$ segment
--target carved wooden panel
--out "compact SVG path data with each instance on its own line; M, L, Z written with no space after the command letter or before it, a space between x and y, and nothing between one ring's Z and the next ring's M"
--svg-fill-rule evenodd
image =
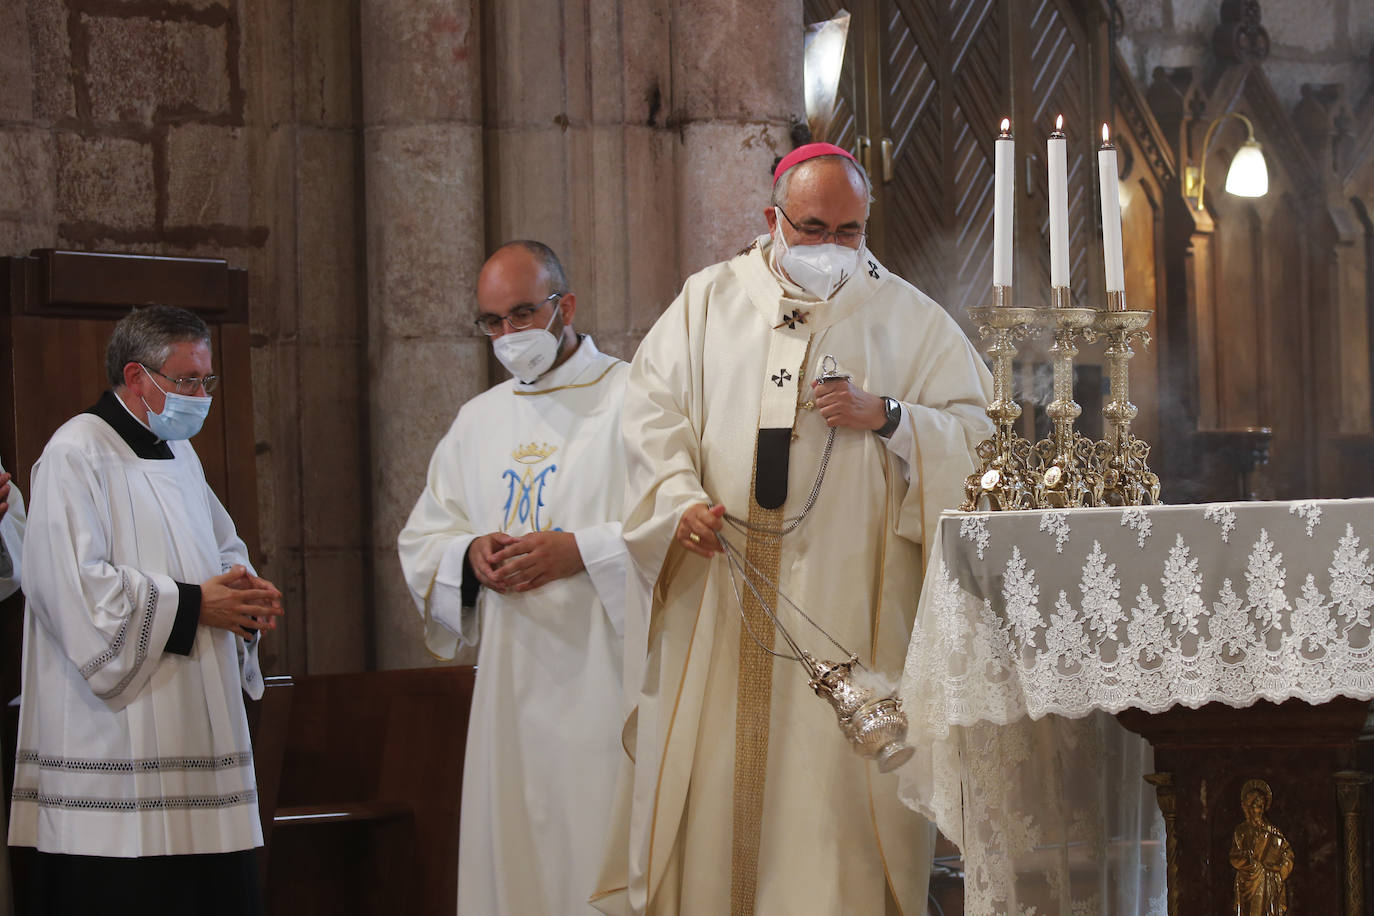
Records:
M1150 104L1175 141L1181 166L1206 165L1205 208L1198 209L1196 194L1174 185L1164 200L1169 228L1164 275L1168 295L1166 371L1161 384L1171 414L1169 427L1191 460L1174 470L1192 474L1185 497L1198 500L1236 498L1236 475L1252 456L1230 459L1229 482L1208 446L1259 425L1273 429L1267 464L1252 474L1255 496L1282 498L1367 495L1374 491L1374 373L1371 361L1370 249L1358 177L1374 146L1374 101L1365 100L1352 115L1338 86L1305 86L1296 108L1279 99L1263 70L1267 39L1257 16L1236 18L1241 8L1223 6L1215 50L1219 66L1157 72ZM1223 191L1227 168L1248 132L1238 120L1221 120L1209 149L1202 149L1207 126L1233 112L1249 117L1268 164L1269 194L1259 199L1238 198Z
M947 188L950 172L946 156L940 59L941 27L939 5L922 0L884 4L882 19L882 94L885 122L883 133L893 144L893 180L883 186L886 219L880 255L888 267L951 308L945 291L957 282L950 274L952 244L948 206L957 189Z
M1317 168L1261 70L1236 66L1222 72L1193 131L1202 131L1210 119L1235 109L1252 119L1268 160L1269 192L1264 198L1239 198L1223 191L1225 174L1237 149L1247 136L1246 127L1234 119L1223 122L1207 155L1206 217L1200 217L1199 231L1211 229L1214 264L1211 353L1201 359L1213 366L1214 424L1217 429L1272 428L1273 436L1268 465L1256 474L1256 496L1286 498L1336 494L1318 471L1320 441L1328 431L1316 419L1340 399L1329 371L1336 356L1331 350L1332 340L1318 340L1319 316L1335 306L1319 263L1335 241L1328 225L1311 206L1319 179Z
M936 298L952 313L962 318L966 305L986 298L990 282L992 215L992 144L998 119L1011 110L1006 95L998 0L953 3L936 0L863 0L851 6L854 16L841 95L831 139L865 156L876 188L869 244L890 268ZM811 22L831 16L840 4L826 0L806 0L806 19ZM859 136L871 139L867 153L857 145Z
M1018 284L1030 283L1033 291L1043 290L1046 300L1050 286L1049 229L1045 149L1057 115L1063 114L1068 137L1067 150L1070 284L1077 304L1088 306L1089 257L1101 255L1095 240L1096 177L1093 164L1097 130L1090 108L1086 41L1066 5L1058 0L1037 0L1013 6L1022 19L1017 25L1018 39L1028 43L1024 51L1029 69L1028 86L1019 101L1017 123L1018 144L1028 142L1034 159L1031 171L1031 196L1035 212L1039 214L1038 239L1031 252L1031 274L1018 276ZM1019 267L1027 266L1025 257L1017 258Z
M1341 306L1334 315L1336 326L1327 331L1335 336L1340 354L1341 405L1336 421L1339 432L1330 441L1331 453L1324 462L1325 472L1335 477L1335 490L1345 496L1374 494L1374 219L1370 219L1374 201L1374 88L1351 111L1340 108L1324 111L1323 126L1331 142L1336 191L1331 209L1340 234L1333 260L1334 290Z
M853 69L846 65L836 126L843 143L863 135L872 139L869 163L876 196L869 244L891 269L936 298L954 316L964 322L966 308L989 298L991 281L993 143L1001 117L1012 117L1018 138L1017 267L1018 300L1029 305L1047 301L1049 274L1045 144L1056 114L1064 114L1072 139L1069 149L1071 282L1080 301L1089 294L1090 260L1099 256L1093 151L1096 147L1088 50L1089 37L1067 0L1047 0L1010 4L993 0L862 0L854 4L849 46ZM830 17L840 6L834 0L805 0L808 22ZM1013 59L1029 74L1014 94L1010 77ZM884 141L888 144L890 167L885 170Z

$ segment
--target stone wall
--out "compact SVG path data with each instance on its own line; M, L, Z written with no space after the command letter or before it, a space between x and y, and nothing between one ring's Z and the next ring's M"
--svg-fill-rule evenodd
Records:
M724 0L621 2L593 0L6 0L0 4L0 255L46 247L220 257L251 272L252 379L226 379L226 385L253 385L263 572L284 588L289 618L266 649L273 671L319 672L425 664L417 616L400 580L394 539L423 483L427 458L461 403L492 382L487 343L470 328L476 273L487 251L514 236L544 239L563 255L579 298L578 327L593 332L605 350L627 357L688 273L734 252L761 229L771 162L789 148L788 123L800 113L800 4L753 5Z
M349 90L354 31L344 3L216 0L10 0L0 6L0 254L21 254L42 247L220 257L251 272L252 379L227 378L224 384L254 387L263 572L284 588L291 613L283 633L265 649L276 670L340 670L364 666L370 643L358 600L368 592L363 461L366 451L363 342L357 269L355 113Z

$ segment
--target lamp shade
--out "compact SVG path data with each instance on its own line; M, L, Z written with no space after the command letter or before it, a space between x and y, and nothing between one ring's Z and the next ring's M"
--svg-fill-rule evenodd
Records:
M1246 141L1237 152L1229 169L1224 189L1232 195L1255 198L1264 196L1268 189L1267 165L1259 143L1252 138Z
M851 14L842 10L831 19L807 27L803 44L804 96L807 120L814 141L826 141L835 108Z

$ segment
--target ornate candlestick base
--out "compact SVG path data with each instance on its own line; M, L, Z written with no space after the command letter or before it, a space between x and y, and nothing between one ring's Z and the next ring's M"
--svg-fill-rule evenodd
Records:
M1013 397L1013 364L1017 351L1016 343L1035 331L1036 309L1011 307L1011 287L994 287L994 305L968 309L982 338L993 338L987 352L993 361L994 398L986 410L996 427L992 438L983 441L977 448L980 464L977 470L965 480L966 499L960 508L964 511L1035 508L1034 491L1038 477L1032 464L1031 444L1015 432L1015 424L1023 410Z
M1149 445L1133 436L1129 427L1139 411L1129 398L1129 361L1134 354L1132 343L1148 344L1150 337L1144 329L1154 315L1151 311L1125 309L1122 293L1109 294L1109 308L1096 313L1095 330L1107 337L1108 346L1106 352L1110 382L1111 399L1102 412L1107 427L1105 440L1101 443L1103 488L1103 504L1118 506L1135 506L1159 503L1160 481L1147 464Z
M1101 505L1103 484L1095 443L1075 431L1074 422L1081 413L1081 407L1073 398L1075 338L1081 335L1086 341L1096 339L1093 327L1097 314L1095 310L1069 306L1069 289L1060 287L1052 290L1055 307L1039 310L1038 318L1041 325L1050 329L1055 337L1052 349L1054 399L1046 410L1053 424L1052 438L1036 443L1035 450L1043 469L1035 488L1036 505L1043 509Z

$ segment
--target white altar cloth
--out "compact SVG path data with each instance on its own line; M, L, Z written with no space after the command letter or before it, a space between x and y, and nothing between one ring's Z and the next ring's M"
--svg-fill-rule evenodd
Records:
M916 755L901 771L902 799L937 823L965 854L968 913L1163 913L1162 827L1151 790L1139 779L1152 765L1149 747L1106 715L1129 707L1158 712L1180 703L1193 708L1214 701L1241 708L1262 699L1325 702L1336 697L1374 698L1374 650L1370 611L1374 608L1374 500L1323 500L1150 507L945 514L930 545L922 596L900 689Z

